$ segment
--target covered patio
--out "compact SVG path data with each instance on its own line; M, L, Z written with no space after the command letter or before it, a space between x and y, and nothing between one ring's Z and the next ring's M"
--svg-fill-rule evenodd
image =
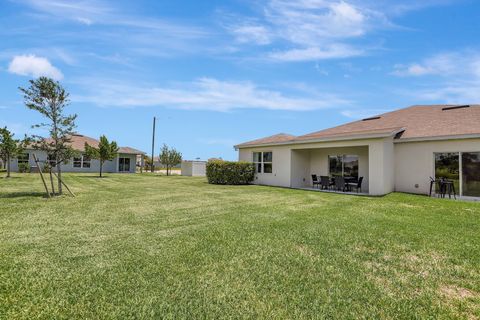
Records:
M357 188L359 194L378 195L383 195L393 190L393 140L388 139L374 139L339 141L311 144L305 144L291 149L290 187L297 188L322 190L328 192L352 192L357 193ZM315 175L319 180L328 178L330 183L328 188L321 184L314 183ZM349 186L344 188L336 183L337 178L344 180ZM354 185L361 181L361 185Z
M297 188L329 192L356 193L369 194L369 149L367 144L362 146L313 148L298 149L292 150L291 175L292 173L292 187Z

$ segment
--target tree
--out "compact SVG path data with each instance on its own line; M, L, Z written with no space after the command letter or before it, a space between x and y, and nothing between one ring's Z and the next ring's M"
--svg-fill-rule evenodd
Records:
M96 159L100 161L100 177L102 177L103 165L105 161L109 160L113 160L117 154L119 149L115 141L109 142L105 135L101 135L98 147L94 147L89 145L85 142L85 155L92 159Z
M18 140L13 138L13 134L5 127L0 129L0 157L6 165L7 169L7 178L9 178L11 170L10 165L11 159L17 157L24 152L24 145Z
M177 165L181 163L182 159L182 154L175 149L173 148L170 149L165 143L162 147L161 152L159 156L159 162L166 167L167 175L168 176L172 167Z
M76 114L72 115L64 115L64 110L69 104L69 95L59 82L46 77L39 77L41 78L29 81L30 86L27 88L18 88L23 93L25 105L30 109L37 111L48 120L46 123L40 123L31 127L40 127L47 128L51 137L47 139L37 135L32 135L33 144L33 148L45 151L49 156L51 161L51 165L57 167L58 183L58 193L62 195L61 170L61 163L66 161L76 154L71 145L71 136L74 134Z

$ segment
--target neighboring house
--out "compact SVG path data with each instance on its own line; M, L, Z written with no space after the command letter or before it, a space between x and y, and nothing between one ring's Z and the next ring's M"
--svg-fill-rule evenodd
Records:
M372 195L384 195L393 191L423 194L429 194L430 178L446 177L454 181L457 188L457 192L465 197L480 197L480 105L453 106L449 105L431 105L429 106L414 106L387 113L301 136L281 134L240 144L234 147L239 151L239 160L254 162L256 166L255 184L300 188L312 186L311 174L322 175L340 175L358 177L364 176L363 190Z
M206 161L196 160L183 160L181 164L181 175L184 176L206 176Z
M76 134L71 136L71 145L73 149L79 152L78 156L71 159L67 162L62 164L62 171L67 172L99 172L100 163L99 160L91 159L87 158L84 154L84 148L85 142L94 147L98 147L99 140L78 134ZM144 155L144 152L128 147L120 147L117 156L111 161L106 161L103 166L103 171L113 173L135 173L136 169L136 163L137 155ZM31 168L37 167L32 154L35 154L39 161L42 162L49 161L49 157L44 151L27 148L22 156L12 159L11 166L12 171L18 171L19 164L26 163Z

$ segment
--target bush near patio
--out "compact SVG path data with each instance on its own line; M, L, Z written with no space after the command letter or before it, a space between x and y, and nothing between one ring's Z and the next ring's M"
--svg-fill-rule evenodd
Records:
M211 160L207 162L206 169L206 174L209 184L236 185L244 185L248 184L252 182L254 178L255 169L253 164L248 162L237 162L218 160Z

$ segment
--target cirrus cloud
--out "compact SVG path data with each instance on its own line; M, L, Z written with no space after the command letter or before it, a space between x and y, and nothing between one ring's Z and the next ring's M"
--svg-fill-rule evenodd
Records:
M249 81L224 81L212 78L200 78L193 81L172 84L164 86L139 85L138 83L121 82L108 79L84 79L79 85L84 88L84 93L72 96L72 101L90 103L103 107L120 107L129 108L162 106L172 108L188 110L207 110L224 112L239 109L257 109L276 110L305 111L332 108L348 105L350 101L335 95L313 91L308 94L300 89L287 92L263 87Z
M55 80L59 80L63 79L63 75L61 71L57 68L51 64L49 60L43 57L39 57L35 55L18 55L13 57L8 67L8 71L11 73L26 76L30 76L37 77L44 76L49 77Z

